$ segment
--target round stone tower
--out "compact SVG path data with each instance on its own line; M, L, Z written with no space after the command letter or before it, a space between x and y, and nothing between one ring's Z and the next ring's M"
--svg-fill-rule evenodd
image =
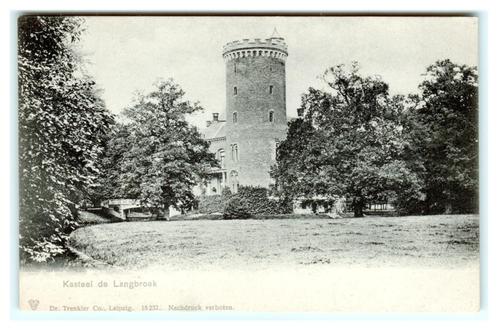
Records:
M223 57L226 63L226 164L228 185L232 191L237 191L238 185L246 185L268 187L272 182L269 172L271 165L275 163L276 149L279 142L285 138L287 126L286 107L286 95L285 62L287 55L287 46L283 38L278 36L274 33L272 37L264 40L258 39L246 39L230 42L223 47Z

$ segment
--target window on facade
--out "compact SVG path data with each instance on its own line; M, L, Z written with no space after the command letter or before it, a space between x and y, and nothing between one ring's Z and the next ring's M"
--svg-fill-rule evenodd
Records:
M238 174L236 171L232 171L230 174L230 179L231 189L232 193L237 193L238 191L239 184L238 181Z
M274 113L271 109L271 111L269 111L268 117L268 121L270 122L274 122Z
M278 156L278 152L279 142L280 141L276 140L275 141L271 146L272 153L271 154L271 160L274 161L276 160Z
M218 157L219 163L221 168L224 168L225 166L225 154L224 149L219 149L218 152Z
M269 94L273 94L273 85L270 85L269 88Z
M237 123L238 118L237 117L237 112L233 112L233 123Z
M235 162L239 160L238 149L238 145L236 144L232 144L231 147L231 157L232 161L236 161Z
M237 73L237 67L235 62L234 65L234 73Z
M238 89L237 91L237 87L233 87L233 94L236 95L237 95Z

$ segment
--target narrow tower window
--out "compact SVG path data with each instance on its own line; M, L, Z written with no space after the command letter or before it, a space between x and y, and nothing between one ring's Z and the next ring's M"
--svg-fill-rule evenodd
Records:
M237 88L238 87L233 87L233 94L236 95L237 95L237 91L238 93Z
M269 94L273 94L273 85L270 85L269 88Z
M237 118L238 120L237 116L237 112L233 112L233 123L237 123Z
M234 65L234 73L237 73L237 67L235 62Z
M269 111L268 120L270 122L274 122L274 111L272 110Z
M232 144L231 147L231 157L232 161L236 161L235 162L239 160L238 149L238 145L236 144Z

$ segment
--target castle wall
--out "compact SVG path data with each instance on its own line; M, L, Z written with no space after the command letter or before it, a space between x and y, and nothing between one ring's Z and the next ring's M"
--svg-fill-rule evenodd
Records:
M269 172L271 165L275 163L276 144L285 138L287 126L286 108L285 69L286 46L281 39L268 39L264 44L255 44L248 41L230 43L225 47L226 73L226 163L228 182L228 186L233 189L235 181L242 185L247 185L268 187L272 182ZM235 143L237 145L238 153L238 159L232 159L232 147ZM237 113L237 122L233 121L233 112ZM273 111L273 122L270 121L270 111ZM261 47L249 50L245 47ZM234 171L238 174L236 179L233 175Z
M214 154L216 154L220 149L224 149L226 153L226 139L224 138L217 138L219 139L214 139L209 141L210 145L209 146L209 151Z

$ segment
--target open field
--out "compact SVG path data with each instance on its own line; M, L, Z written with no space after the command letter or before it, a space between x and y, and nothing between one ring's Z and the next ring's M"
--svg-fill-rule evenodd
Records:
M446 216L388 217L369 217L361 219L306 219L210 221L130 222L94 225L78 229L72 234L71 243L80 252L81 263L75 262L75 267L53 270L48 277L46 270L25 269L20 272L21 296L26 297L45 297L40 302L39 311L63 304L71 306L128 306L132 310L141 311L142 305L155 304L159 310L169 311L171 305L189 305L200 306L209 312L206 306L218 305L229 307L231 311L328 312L477 312L480 306L479 231L478 215L453 215ZM119 286L132 281L153 282L158 286L130 289ZM64 287L64 281L94 283L90 288ZM21 305L29 309L28 298L21 300ZM108 282L109 288L100 288L97 283ZM83 269L78 268L81 264L87 266Z
M96 225L76 230L71 237L71 246L97 260L118 268L134 268L155 267L166 270L176 270L213 268L226 269L263 269L276 266L300 268L304 266L321 265L359 265L371 267L396 266L413 266L455 268L470 264L478 265L479 251L479 215L439 215L435 216L394 217L369 217L357 219L253 220L154 222L130 222Z

